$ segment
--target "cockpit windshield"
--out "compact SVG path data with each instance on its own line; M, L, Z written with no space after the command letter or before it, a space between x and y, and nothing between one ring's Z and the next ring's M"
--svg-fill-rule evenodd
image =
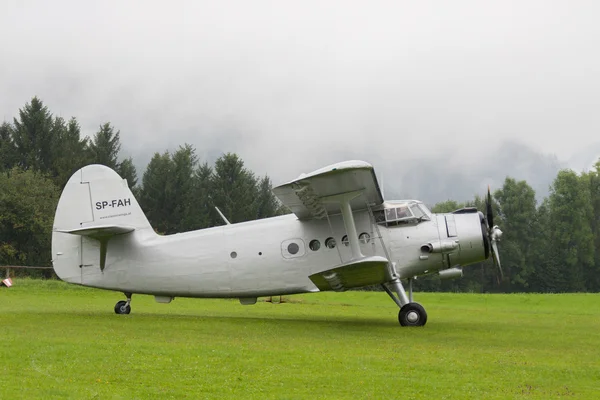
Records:
M429 209L421 202L413 200L408 201L390 202L385 202L380 209L374 211L374 216L377 223L387 225L387 226L412 223L412 224L430 220L432 215Z

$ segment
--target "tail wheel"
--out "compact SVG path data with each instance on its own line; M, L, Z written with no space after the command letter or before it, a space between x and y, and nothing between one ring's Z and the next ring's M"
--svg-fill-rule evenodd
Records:
M130 314L131 310L131 308L129 304L127 304L127 301L121 301L117 302L114 308L115 313L118 314Z
M399 322L401 326L424 326L427 321L427 314L424 308L418 303L412 303L405 304L400 310L398 317Z

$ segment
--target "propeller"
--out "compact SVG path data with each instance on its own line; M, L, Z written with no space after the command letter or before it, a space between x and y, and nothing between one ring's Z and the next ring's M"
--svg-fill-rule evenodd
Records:
M503 233L498 226L493 224L494 223L491 196L489 185L488 190L486 201L486 214L488 226L488 235L491 246L494 265L498 268L499 273L502 280L504 279L504 277L500 261L498 248L497 243L501 238Z

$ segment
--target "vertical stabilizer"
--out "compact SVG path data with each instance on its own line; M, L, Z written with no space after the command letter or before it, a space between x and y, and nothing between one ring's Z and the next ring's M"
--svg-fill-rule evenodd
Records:
M123 179L113 170L103 165L87 165L73 174L62 192L55 215L52 240L52 259L55 271L60 278L68 282L82 283L82 267L104 268L106 257L106 243L113 237L117 235L129 234L134 231L141 237L145 235L155 235L147 219L128 186L127 181ZM98 249L104 248L103 255Z

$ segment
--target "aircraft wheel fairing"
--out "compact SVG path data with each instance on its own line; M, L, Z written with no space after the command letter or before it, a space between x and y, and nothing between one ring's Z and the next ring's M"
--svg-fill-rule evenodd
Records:
M127 304L127 301L121 301L117 302L114 308L115 313L118 314L130 314L131 310L131 308L129 304Z
M418 303L413 302L404 305L400 310L398 315L398 319L401 326L424 326L427 321L427 314L424 308Z

